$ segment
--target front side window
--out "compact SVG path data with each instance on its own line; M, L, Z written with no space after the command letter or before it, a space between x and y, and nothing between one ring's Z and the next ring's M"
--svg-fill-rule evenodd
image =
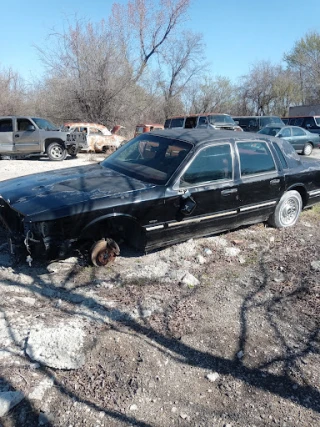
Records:
M183 187L193 185L197 185L208 182L232 179L232 163L231 148L229 144L225 144L221 145L211 146L201 150L190 165L181 178L181 186Z
M28 130L29 126L34 126L31 121L30 121L27 119L17 119L17 123L18 131L24 131Z
M239 155L241 176L253 175L275 171L276 169L274 161L266 142L258 142L252 141L254 142L241 142L237 143L237 146Z
M320 126L320 117L316 117L314 118L317 125L318 126Z
M313 128L315 127L315 123L314 123L315 121L313 117L308 117L304 119L306 120L305 121L304 126L308 128Z
M279 134L278 133L278 137L283 138L287 137L291 137L291 129L289 128L283 128Z
M12 120L13 119L3 119L1 120L0 121L0 132L11 132L13 131Z

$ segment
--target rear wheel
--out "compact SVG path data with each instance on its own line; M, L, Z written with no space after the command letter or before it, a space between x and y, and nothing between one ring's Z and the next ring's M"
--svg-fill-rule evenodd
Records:
M302 153L307 156L311 155L311 154L313 150L313 145L309 142L307 142L304 147Z
M301 196L298 191L292 190L285 193L280 200L274 212L268 221L271 225L277 228L282 228L292 226L296 223L298 219L302 209L302 200Z
M65 160L65 159L67 155L67 149L57 142L54 142L50 144L47 149L47 154L50 160L56 161L60 161Z
M110 238L106 238L98 241L93 245L90 252L91 260L94 266L105 266L109 264L115 260L115 257L120 255L120 249L118 245L114 240Z

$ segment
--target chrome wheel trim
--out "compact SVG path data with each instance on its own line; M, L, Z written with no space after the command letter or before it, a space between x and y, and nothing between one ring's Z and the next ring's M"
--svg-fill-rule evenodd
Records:
M288 226L293 225L296 221L300 213L300 204L298 199L294 197L290 197L284 204L281 210L280 217L281 215L281 221L284 226Z
M307 143L304 149L304 154L308 156L309 155L311 154L313 149L311 144L308 143L308 145Z

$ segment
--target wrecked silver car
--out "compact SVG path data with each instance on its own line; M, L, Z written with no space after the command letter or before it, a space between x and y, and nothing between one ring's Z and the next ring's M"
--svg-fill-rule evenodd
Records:
M270 136L208 129L190 130L183 129L154 131L140 135L121 147L99 164L70 168L12 179L0 183L0 220L7 232L12 252L22 248L28 256L27 261L46 253L49 258L64 257L70 248L84 243L89 249L93 265L107 265L120 253L120 245L124 242L146 252L195 237L205 236L245 225L268 220L271 225L281 228L295 225L302 209L320 201L320 162L314 159L301 159L288 141Z

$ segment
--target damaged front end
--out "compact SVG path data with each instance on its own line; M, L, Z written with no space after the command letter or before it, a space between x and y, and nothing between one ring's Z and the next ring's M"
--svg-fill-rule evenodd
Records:
M0 195L0 224L6 233L9 246L9 250L11 255L19 258L26 255L27 264L31 265L33 258L62 257L72 244L71 240L65 240L63 229L54 221L49 221L35 222L29 221L22 215L10 206L10 201L5 201Z

